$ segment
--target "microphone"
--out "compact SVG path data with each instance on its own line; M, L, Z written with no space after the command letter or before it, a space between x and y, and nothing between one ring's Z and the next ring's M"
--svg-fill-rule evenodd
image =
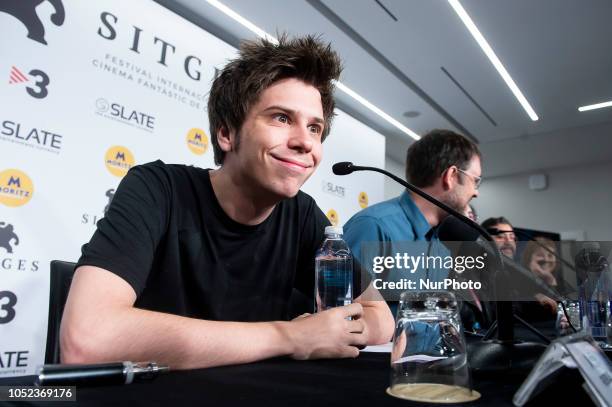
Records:
M609 266L607 259L600 253L600 244L597 242L585 242L580 250L575 257L575 264L576 268L582 271L592 271L597 272L602 271Z
M350 162L338 162L332 166L333 173L340 176L350 174L356 171L370 171L377 172L389 177L399 183L407 189L422 197L434 205L442 209L450 215L452 215L471 228L477 231L479 235L483 236L487 240L492 242L493 240L489 233L477 223L473 221L456 210L428 194L419 188L411 184L389 172L380 168L363 166L357 166Z
M558 301L564 299L556 290L549 286L539 277L509 257L501 256L503 263L504 277L506 281L513 282L517 282L513 286L520 287L523 293L527 287L530 293L535 294L539 292ZM439 228L438 235L441 241L469 241L474 243L489 256L499 256L499 251L497 246L493 247L473 230L469 228L462 222L452 216L448 216L441 224Z
M599 242L585 242L575 257L575 268L577 276L577 282L580 287L589 279L599 279L600 275L609 269L609 263L605 256L601 254Z
M332 167L332 170L335 175L347 175L353 172L354 171L354 167L352 163L350 162L337 162L339 163L335 163Z

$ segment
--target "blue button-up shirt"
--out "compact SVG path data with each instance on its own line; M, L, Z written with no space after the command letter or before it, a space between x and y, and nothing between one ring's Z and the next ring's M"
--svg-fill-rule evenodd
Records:
M432 228L407 191L398 197L376 204L357 213L344 225L344 238L362 269L377 279L373 269L374 256L389 256L394 257L398 254L406 253L411 256L449 256L449 251L440 242L436 234L436 230ZM391 270L384 280L391 281L399 281L402 277L417 281L424 278L434 281L440 281L448 275L448 270L434 266L420 268L412 273L404 269Z

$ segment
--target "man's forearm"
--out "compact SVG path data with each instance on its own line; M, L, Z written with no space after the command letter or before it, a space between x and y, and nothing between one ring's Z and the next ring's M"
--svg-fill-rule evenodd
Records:
M82 266L76 270L64 311L60 334L61 358L64 363L86 363L127 360L136 361L154 360L176 369L198 368L230 364L246 363L277 356L288 355L297 359L344 357L356 357L359 353L357 347L367 343L362 306L357 304L336 308L309 317L291 321L261 322L221 322L196 319L135 308L136 293L128 283L116 275L104 269L92 266Z
M270 322L252 323L207 321L133 308L121 308L104 311L105 315L95 321L83 322L71 321L62 325L61 346L62 361L66 363L80 363L125 360L139 361L152 360L167 364L172 368L179 369L199 368L231 364L246 363L267 358L291 354L293 350L287 332L287 322Z

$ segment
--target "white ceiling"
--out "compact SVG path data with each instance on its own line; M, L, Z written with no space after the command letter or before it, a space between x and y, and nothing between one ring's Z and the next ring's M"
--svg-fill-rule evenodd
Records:
M343 82L408 127L420 134L434 128L450 128L470 136L479 142L484 158L484 175L488 177L612 160L612 108L580 113L576 107L612 99L612 23L612 3L608 0L460 0L463 5L540 118L537 122L531 121L448 3L440 0L220 0L225 4L269 33L320 34L333 45L344 61ZM243 38L254 38L252 34L202 0L156 0L161 4L235 45ZM339 106L387 136L387 156L403 163L406 148L413 140L338 91ZM403 115L408 111L417 111L421 114L414 119Z

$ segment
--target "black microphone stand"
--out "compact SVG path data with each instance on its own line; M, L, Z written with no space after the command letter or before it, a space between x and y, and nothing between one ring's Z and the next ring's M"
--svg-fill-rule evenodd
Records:
M490 328L497 330L497 339L484 338L476 343L468 344L468 358L470 366L475 373L492 374L518 374L522 377L529 372L546 348L544 344L517 341L514 337L514 324L515 318L512 301L496 301L496 324ZM465 224L475 230L489 242L493 242L496 255L496 271L503 271L495 276L502 276L501 284L507 273L503 273L504 267L503 257L497 248L491 235L477 223L413 185L385 170L374 167L356 166L349 162L334 163L333 172L337 175L347 175L355 171L372 171L380 173L389 177L416 194L455 217ZM499 278L496 278L494 289L497 291L500 284ZM519 318L518 322L525 322Z

